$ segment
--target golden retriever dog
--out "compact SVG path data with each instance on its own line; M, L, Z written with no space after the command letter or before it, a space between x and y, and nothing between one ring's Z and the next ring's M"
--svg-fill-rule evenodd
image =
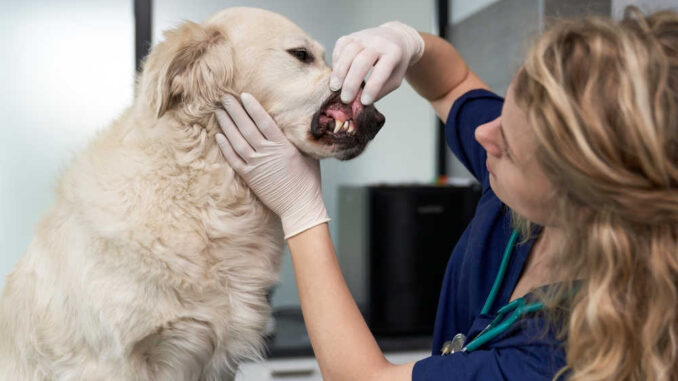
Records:
M239 361L261 358L264 328L271 312L265 294L276 283L283 242L279 220L254 195L226 163L213 137L219 129L214 113L225 94L251 93L262 103L286 135L302 151L317 158L330 157L349 159L359 154L385 121L373 107L364 107L357 101L345 106L329 88L330 69L324 61L324 49L297 26L279 14L251 8L234 8L221 11L202 24L188 23L165 33L165 40L152 50L137 81L137 95L133 104L108 128L99 133L82 153L75 157L58 183L56 202L36 228L33 242L7 279L0 300L0 379L6 380L233 380Z

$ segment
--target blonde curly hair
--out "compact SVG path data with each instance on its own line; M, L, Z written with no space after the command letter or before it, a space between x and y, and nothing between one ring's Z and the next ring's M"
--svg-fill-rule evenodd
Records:
M662 11L645 16L637 8L628 7L621 22L602 18L562 21L549 28L533 45L515 81L514 93L519 107L525 111L537 141L537 159L556 190L559 204L557 211L566 239L560 250L554 271L582 281L581 286L570 302L569 314L564 325L567 365L555 378L564 375L571 380L678 380L678 12ZM553 306L566 290L551 296Z

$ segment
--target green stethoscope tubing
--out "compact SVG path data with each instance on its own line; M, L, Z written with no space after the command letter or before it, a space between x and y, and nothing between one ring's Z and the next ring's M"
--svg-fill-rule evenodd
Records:
M518 230L514 229L505 248L499 270L498 272L491 290L481 311L481 314L485 314L489 313L491 307L495 300L502 283L516 243L519 236Z
M527 304L523 298L518 298L499 309L496 317L484 330L461 350L465 352L471 352L477 349L496 337L507 331L518 319L524 315L544 309L543 303L538 302ZM504 319L504 317L513 310L513 312L508 318Z
M472 352L508 330L518 319L527 314L544 309L544 304L540 302L530 303L526 303L525 299L521 297L509 303L498 310L497 315L488 326L484 329L472 340L460 350L464 352ZM517 240L519 236L518 230L513 230L504 252L500 267L491 290L481 311L482 314L488 314L494 302L503 282ZM505 318L509 313L511 313L509 317Z

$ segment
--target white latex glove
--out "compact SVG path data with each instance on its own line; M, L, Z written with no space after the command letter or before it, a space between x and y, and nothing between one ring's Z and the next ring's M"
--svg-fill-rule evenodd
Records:
M243 92L241 99L244 109L233 96L227 95L223 100L224 110L216 110L216 117L225 135L217 134L216 139L226 160L243 179L262 202L281 218L284 234L286 239L312 227L330 220L322 198L319 165L318 160L305 156L291 144L268 113L252 95Z
M391 21L378 27L359 31L340 38L336 42L332 57L333 65L333 71L330 81L330 87L334 92L342 87L341 98L342 102L349 103L354 99L363 81L370 69L374 68L362 92L361 104L368 105L399 87L409 66L414 65L423 55L425 46L423 38L416 30L405 24L395 21Z

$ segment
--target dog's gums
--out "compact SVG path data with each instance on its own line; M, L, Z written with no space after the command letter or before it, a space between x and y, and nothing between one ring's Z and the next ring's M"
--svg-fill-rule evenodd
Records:
M384 116L372 106L365 107L359 100L362 90L361 88L354 100L351 104L345 104L340 101L340 92L335 92L326 100L313 118L310 133L313 138L325 144L341 144L342 148L353 151L357 148L362 148L372 139L383 125L385 120Z

